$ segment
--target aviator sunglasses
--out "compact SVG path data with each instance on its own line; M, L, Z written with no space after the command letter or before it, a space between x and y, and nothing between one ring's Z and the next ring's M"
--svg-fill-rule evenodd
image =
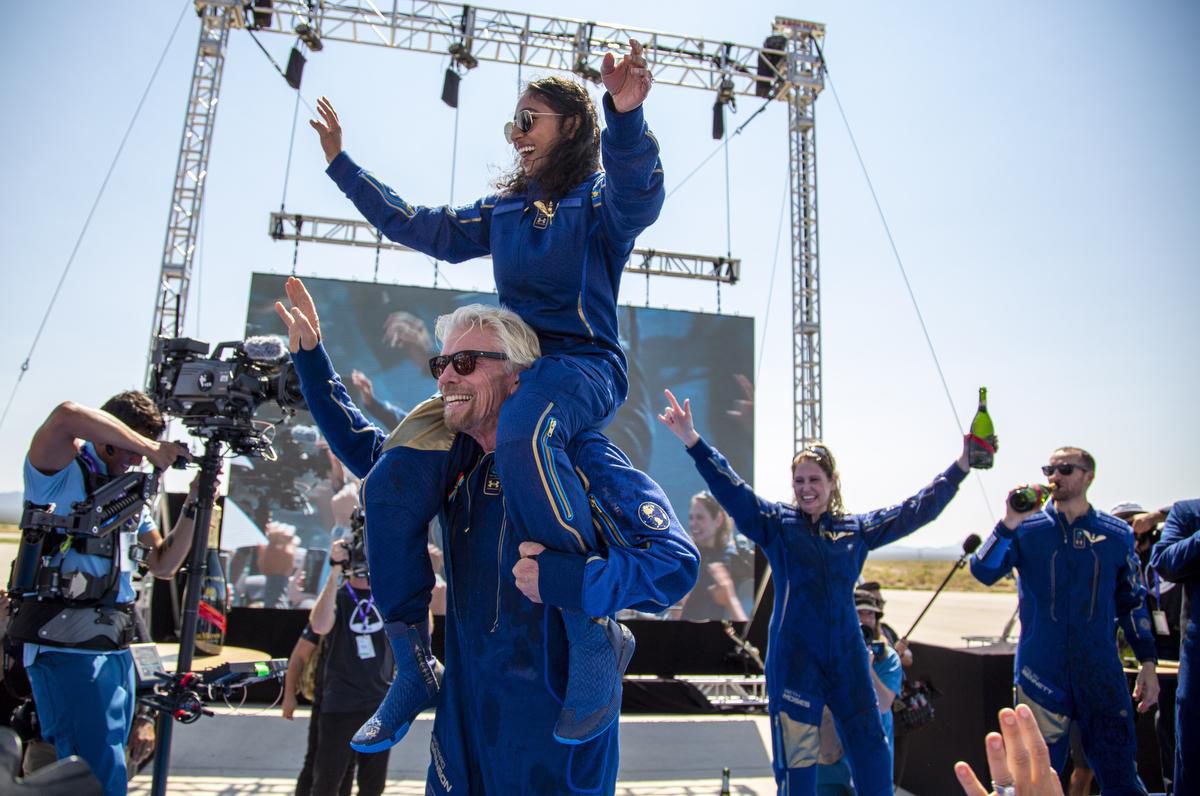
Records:
M511 144L513 141L512 135L514 128L524 133L529 131L532 127L536 118L544 116L553 116L560 117L567 114L543 112L534 112L526 109L519 111L512 121L508 122L504 125L504 135L507 142Z
M1041 466L1041 470L1044 476L1049 477L1057 470L1058 474L1064 476L1069 476L1073 474L1076 469L1083 470L1087 469L1079 465L1068 463L1063 464Z
M435 379L440 378L446 367L452 364L456 373L463 376L471 374L475 370L477 358L484 358L500 360L508 360L507 355L503 353L473 350L455 352L457 353L450 355L441 355L433 357L429 360L430 371Z

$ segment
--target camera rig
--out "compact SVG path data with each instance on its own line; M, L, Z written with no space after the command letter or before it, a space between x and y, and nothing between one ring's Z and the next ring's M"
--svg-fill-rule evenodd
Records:
M154 498L158 490L159 471L152 472L134 471L128 472L104 484L83 500L72 504L71 513L66 515L56 514L56 505L38 505L27 502L19 526L28 533L44 533L54 530L75 535L105 536L140 514L141 507Z
M74 539L83 539L85 553L112 555L112 545L119 544L112 533L136 518L158 491L159 471L150 472L134 471L128 472L100 486L83 500L73 503L69 514L58 514L56 504L36 504L26 501L20 522L23 538L12 571L9 585L11 593L17 600L54 598L61 596L64 590L59 569L49 565L49 557L39 565L44 553L43 543L50 532L61 532Z
M218 343L210 356L208 343L188 338L159 338L155 347L148 391L163 412L177 418L197 437L220 440L228 444L233 453L269 459L273 457L269 424L254 419L261 404L272 402L280 407L285 421L304 405L297 375L289 360L286 347L280 338L265 336Z
M287 659L271 659L266 661L224 663L202 672L181 671L173 674L165 672L161 657L153 643L132 645L138 694L138 703L164 716L185 724L193 723L203 715L213 715L204 705L217 699L226 699L234 692L260 682L283 679L288 665Z
M283 422L304 406L298 375L292 367L284 340L269 336L219 343L209 357L209 344L188 338L160 338L156 343L147 391L164 413L178 418L193 435L205 439L199 482L193 542L187 566L190 573L203 573L208 549L208 536L223 446L234 454L270 460L277 457L272 445L274 425L254 418L262 404L271 402L280 406ZM163 704L179 700L185 715L200 702L192 701L194 676L189 677L195 646L202 577L189 577L180 618L180 644L176 669ZM163 796L166 790L173 722L158 721L159 751L155 758L153 794Z

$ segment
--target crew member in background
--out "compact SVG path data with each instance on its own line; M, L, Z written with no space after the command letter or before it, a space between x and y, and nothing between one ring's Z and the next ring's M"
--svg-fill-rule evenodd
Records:
M1152 548L1161 536L1160 524L1165 520L1171 507L1148 512L1137 502L1124 502L1113 507L1110 513L1133 526L1136 550L1146 588L1146 604L1151 617L1159 661L1179 661L1181 648L1181 621L1183 614L1183 588L1161 576L1150 564ZM1177 682L1172 678L1160 678L1160 693L1155 715L1155 726L1164 791L1169 795L1174 793L1173 774L1175 755L1175 718Z
M132 656L127 648L133 632L132 605L135 597L131 579L136 563L131 552L137 546L146 548L145 562L156 577L171 578L185 559L192 543L193 519L185 511L166 538L160 535L146 507L139 518L102 538L71 537L53 532L49 541L55 552L48 565L60 571L61 594L51 599L19 602L9 629L10 638L23 642L23 662L29 676L44 740L53 743L59 759L76 754L87 762L109 796L127 793L126 743L134 714L135 684ZM149 459L157 467L166 469L180 458L192 459L186 447L158 440L166 424L150 396L129 390L111 398L98 410L67 401L55 408L35 432L24 465L25 502L56 505L58 514L65 513L104 483ZM199 476L192 482L189 502L196 503Z
M1186 600L1189 607L1183 640L1176 697L1176 742L1173 785L1177 795L1200 793L1200 718L1200 675L1195 671L1200 662L1200 500L1177 501L1167 516L1161 538L1152 549L1151 564L1162 577L1183 586Z
M347 542L337 539L330 547L330 560L333 568L310 612L309 622L315 635L326 636L326 653L316 688L320 690L311 791L319 795L336 793L348 767L357 755L358 772L357 779L359 796L379 796L385 788L389 750L371 754L358 754L350 746L350 739L358 728L371 716L390 685L396 667L381 615L375 604L366 572L366 560L352 562Z
M1071 723L1079 722L1082 744L1103 793L1109 794L1146 794L1136 769L1136 738L1132 706L1114 636L1114 625L1118 620L1141 665L1134 691L1138 712L1147 712L1157 703L1156 651L1130 526L1090 505L1086 494L1096 475L1095 458L1076 446L1055 449L1043 471L1053 489L1052 500L1043 508L1020 513L1006 503L1006 515L969 562L973 576L989 586L1015 568L1018 573L1021 632L1014 665L1017 704L1028 704L1049 747L1054 768L1061 772L1067 758Z
M866 643L871 654L871 680L877 697L879 710L890 752L894 753L894 727L892 706L902 687L903 675L900 656L880 633L878 619L882 611L877 599L869 592L858 590L854 594L855 606Z

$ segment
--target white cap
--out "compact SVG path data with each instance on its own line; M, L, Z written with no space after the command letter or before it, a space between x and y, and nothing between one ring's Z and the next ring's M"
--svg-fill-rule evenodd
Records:
M1119 518L1123 515L1132 515L1144 513L1146 511L1141 504L1131 501L1125 501L1117 504L1112 507L1108 513Z

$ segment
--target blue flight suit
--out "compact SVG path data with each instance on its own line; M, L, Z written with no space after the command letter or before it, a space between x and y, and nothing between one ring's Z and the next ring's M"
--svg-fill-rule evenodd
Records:
M1177 501L1169 513L1160 538L1151 552L1151 565L1162 577L1183 585L1190 607L1183 639L1176 696L1176 744L1174 774L1174 787L1177 794L1200 793L1200 689L1200 677L1194 668L1200 664L1200 500Z
M854 604L853 591L869 551L904 537L936 518L952 499L966 474L955 463L919 492L898 505L863 514L834 516L826 512L815 525L794 506L762 499L740 478L721 454L702 439L687 450L713 495L731 516L740 532L764 549L775 577L774 602L769 628L766 672L775 777L780 794L815 794L820 723L824 706L828 704L836 719L860 796L880 796L893 793L891 756L869 670L871 665Z
M1001 522L970 560L971 574L988 586L1013 569L1017 569L1021 632L1013 668L1018 702L1029 704L1049 745L1052 765L1061 772L1069 752L1071 719L1079 722L1084 751L1104 794L1146 794L1136 770L1136 739L1133 705L1114 639L1118 621L1139 661L1156 661L1156 650L1131 529L1125 522L1092 508L1071 524L1050 504L1024 521L1014 532Z
M656 220L665 197L657 142L645 124L641 108L619 114L606 93L603 103L606 125L600 139L604 171L591 175L546 211L535 183L528 194L490 195L462 208L411 206L342 151L326 171L367 220L389 238L443 261L457 262L491 255L499 302L517 313L538 333L543 356L521 375L521 389L503 404L497 438L497 468L502 481L514 486L508 496L509 517L519 535L554 550L582 554L596 545L587 501L564 448L583 429L603 430L628 395L627 365L618 338L617 307L620 279L637 235ZM391 562L386 569L372 565L372 572L411 573L376 583L376 595L388 621L419 622L426 609L432 576L425 552L425 524L438 511L425 478L404 488L403 522L378 535L375 557ZM397 470L434 469L439 458L433 451L393 447Z
M53 646L24 642L23 660L32 688L43 739L54 744L59 759L76 754L85 760L109 796L120 796L127 791L126 747L135 708L135 680L132 655L128 649L105 651ZM108 470L89 441L81 449L80 458L54 474L41 473L26 457L24 465L24 499L35 504L56 503L58 513L69 513L71 505L86 498L87 490L80 459L92 474L106 476ZM64 572L77 571L106 576L113 570L110 559L69 550L62 558ZM130 566L123 569L118 580L117 605L132 603L135 599ZM156 529L145 508L135 528L127 527L112 533L138 536Z
M618 728L616 724L591 741L571 746L554 741L552 731L560 709L567 668L567 646L558 612L527 600L516 587L512 569L519 558L519 539L505 510L506 498L492 453L483 453L470 437L442 435L404 442L445 451L446 470L438 470L438 500L444 532L447 602L445 667L435 725L427 787L429 793L613 793L618 765ZM658 613L678 601L696 582L700 556L660 489L598 431L579 434L569 447L600 545L586 556L547 550L538 556L540 591L554 590L591 616L608 616L625 607ZM293 354L308 406L331 447L352 472L368 472L364 490L368 555L380 525L386 523L396 508L372 482L403 478L391 465L387 433L369 423L353 403L321 346Z

